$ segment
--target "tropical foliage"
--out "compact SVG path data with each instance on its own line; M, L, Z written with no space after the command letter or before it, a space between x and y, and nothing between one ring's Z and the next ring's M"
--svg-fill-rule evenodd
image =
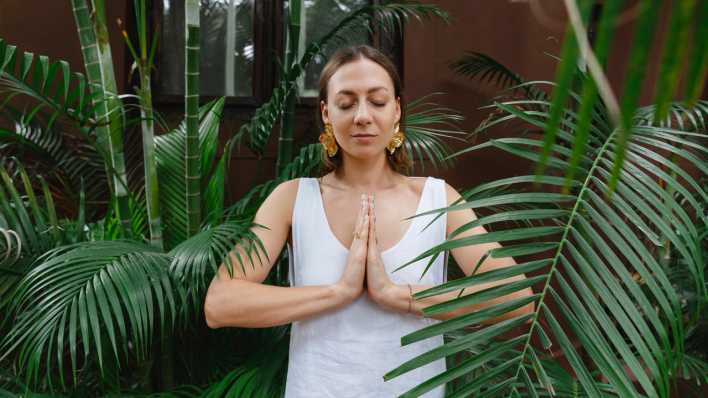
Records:
M522 175L482 184L461 194L466 202L428 213L442 213L471 207L481 217L453 232L446 241L401 266L432 256L431 263L441 253L454 248L490 242L502 242L504 247L487 252L484 258L514 257L518 265L461 278L416 294L419 299L525 273L527 280L491 287L423 310L428 316L496 298L534 285L534 295L441 322L401 338L404 345L445 333L446 344L407 362L385 375L388 380L443 357L454 357L446 371L410 390L405 396L417 396L443 383L453 382L451 396L671 396L677 394L677 382L685 378L694 382L689 388L698 392L707 379L708 359L705 351L707 286L705 278L708 193L705 188L708 101L697 100L692 108L680 102L670 103L663 119L656 119L658 105L637 108L630 126L631 134L623 145L624 124L615 125L603 101L588 102L583 93L567 90L571 102L561 110L553 144L545 155L545 132L553 122L555 105L549 92L556 93L560 82L528 82L485 54L471 53L450 65L460 73L504 86L506 92L487 107L493 111L474 133L481 134L498 125L522 126L526 132L519 137L492 139L450 155L456 157L491 147L530 161L533 166L545 161L544 174ZM535 303L535 312L481 328L475 326L531 303ZM574 67L572 78L584 89L594 84L591 76ZM460 233L482 225L489 233L459 238ZM574 147L582 130L586 141L578 159ZM613 171L618 163L621 171L614 177Z
M319 144L294 148L292 137L296 82L315 56L344 42L352 31L400 31L408 19L448 18L439 8L408 2L368 6L354 12L320 40L306 45L290 39L278 86L269 98L239 130L229 134L223 151L218 140L223 98L199 105L197 40L188 45L185 120L176 127L167 127L152 106L150 83L156 36L147 32L147 2L135 0L137 43L124 34L140 79L134 95L118 95L107 38L104 0L71 0L87 73L73 73L68 63L25 52L0 40L0 90L7 129L0 129L0 234L0 314L0 395L31 395L28 391L79 396L147 394L158 396L279 396L282 392L287 350L287 328L207 330L201 315L202 298L212 276L234 245L245 245L252 264L265 254L253 231L253 214L263 199L281 181L314 174L321 155ZM417 160L448 167L456 157L492 148L526 159L536 172L486 183L462 192L464 201L436 213L471 207L481 217L455 231L447 241L417 257L437 256L452 248L496 241L505 245L484 257L514 257L517 266L456 279L415 296L420 298L525 273L528 279L480 291L425 309L426 314L444 312L534 286L535 295L444 321L401 338L403 345L444 333L446 344L387 373L387 380L437 359L448 357L448 370L412 389L406 396L417 396L445 382L452 396L671 396L681 377L705 384L708 367L702 341L706 335L706 162L706 121L708 102L698 99L708 66L704 25L690 23L690 15L706 16L706 2L682 2L672 13L656 104L638 108L638 86L643 77L658 5L643 1L625 89L620 102L608 88L602 72L621 2L605 2L592 52L585 34L590 2L565 1L571 18L554 82L527 82L489 57L474 53L454 65L462 74L494 80L507 90L489 106L491 113L475 134L502 124L525 129L518 137L489 140L450 155L446 140L459 138L455 125L460 116L423 98L409 105L406 148ZM242 143L262 154L278 121L280 128L277 169L272 180L255 187L232 204L224 201L232 148ZM671 102L678 78L677 60L690 59L684 102ZM483 327L479 324L534 301L534 313ZM189 1L186 33L199 37L198 1ZM284 252L266 283L285 284ZM460 233L482 224L490 233L459 239ZM298 32L298 14L289 16L289 36ZM140 126L142 143L128 138L131 126ZM21 110L12 107L16 96L34 104ZM289 10L301 9L300 0L290 0ZM588 71L575 67L579 53Z
M258 330L207 330L202 317L202 302L209 282L235 245L245 246L253 264L266 253L252 230L255 210L266 195L283 180L314 174L321 158L320 145L307 144L293 157L294 148L280 148L275 176L227 208L224 194L232 148L241 143L261 154L277 121L294 105L297 80L314 57L345 42L352 32L398 32L409 19L448 18L437 7L412 3L395 3L368 6L356 10L317 42L308 43L300 59L296 48L287 54L278 87L248 123L230 135L223 151L219 149L219 127L225 100L218 99L199 106L198 71L199 1L187 1L185 120L173 129L166 126L152 104L150 85L157 35L147 31L147 1L135 0L136 41L123 31L139 80L134 95L118 95L107 36L104 0L71 0L87 73L72 72L69 63L22 51L0 39L0 88L6 129L0 130L0 150L4 154L0 175L0 228L3 254L0 272L0 365L0 393L11 396L36 391L83 396L165 391L166 396L276 396L282 392L287 346L287 327ZM408 123L412 127L407 149L421 160L428 158L440 164L449 151L444 140L461 135L454 125L462 117L450 110L424 104L425 97L411 105ZM284 283L285 252L267 283ZM128 138L134 125L141 130L142 143ZM20 111L13 106L15 98L34 104ZM293 17L289 35L296 35L299 27ZM299 1L291 1L290 8L297 9ZM179 387L176 381L192 384Z

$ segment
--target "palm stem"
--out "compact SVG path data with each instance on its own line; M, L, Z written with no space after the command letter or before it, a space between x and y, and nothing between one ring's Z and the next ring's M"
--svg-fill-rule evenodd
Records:
M97 26L92 26L87 0L72 0L72 7L80 41L87 76L89 83L89 90L93 99L94 112L98 122L97 133L97 143L102 152L107 154L106 165L106 171L112 191L117 203L116 212L125 231L129 231L130 219L130 213L128 205L127 184L122 149L122 134L120 128L120 119L113 116L118 116L120 104L115 102L115 78L112 79L113 85L109 85L113 70L106 32L104 44L99 43ZM107 51L107 55L101 56L101 50ZM108 96L114 94L113 100L109 101ZM110 61L104 64L105 59Z
M276 163L276 168L277 176L281 174L287 164L292 160L293 154L293 138L295 107L297 96L297 88L289 91L285 101L285 107L281 121L279 141L278 142L278 153ZM301 0L291 0L289 16L288 45L286 55L286 60L285 79L293 79L287 83L295 85L296 83L294 75L291 71L296 58L299 54L299 49L301 30L301 16L302 4Z
M114 169L114 187L118 212L117 214L125 232L131 235L131 218L129 204L127 178L123 145L122 116L122 105L119 99L107 26L105 10L105 0L92 0L94 16L94 28L99 60L101 85L104 95L101 99L105 102L107 109L103 119L108 121L110 141L111 164Z
M605 104L608 110L609 115L614 125L619 125L620 116L618 101L601 66L590 45L588 40L587 31L583 25L581 15L575 0L564 0L565 5L570 18L570 22L576 37L577 43L580 49L581 54L587 64L590 74L596 82L599 93Z
M141 125L143 136L143 145L146 203L151 246L162 250L164 246L163 241L159 199L159 191L157 175L157 167L155 155L154 130L154 122L152 98L150 79L152 64L148 58L147 37L146 5L145 0L135 0L134 5L136 12L136 19L138 26L138 38L139 54L132 53L140 58L135 58L140 78L140 86L138 93L141 115ZM123 30L123 35L127 43L130 43L127 33Z
M200 39L200 0L186 0L185 5L185 106L186 132L185 154L186 176L186 200L187 222L187 236L192 236L199 231L201 220L200 177L199 120L199 61Z
M608 146L613 139L617 131L616 129L609 137L598 152L578 194L578 197L565 225L570 226L573 222L575 217L580 211L581 198L589 188L590 183L600 160L605 152L608 150ZM562 252L567 241L567 238L572 228L565 227L561 238L560 238L558 247L552 261L551 267L548 272L548 276L544 282L544 285L537 302L539 307L545 305L544 300L548 292L548 289L551 285L551 281L555 273ZM541 308L537 308L532 320L524 346L520 356L522 360L526 357L528 349L531 345L531 340L534 330L538 325L541 312ZM520 370L523 365L519 364L514 379L518 379Z

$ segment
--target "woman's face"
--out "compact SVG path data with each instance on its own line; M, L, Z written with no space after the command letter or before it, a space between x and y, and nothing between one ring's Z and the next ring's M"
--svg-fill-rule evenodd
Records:
M390 141L401 116L400 99L395 97L395 91L392 80L384 68L369 59L363 58L343 65L332 75L327 86L327 102L322 101L321 108L323 122L332 124L337 143L341 150L352 156L360 158L380 155Z

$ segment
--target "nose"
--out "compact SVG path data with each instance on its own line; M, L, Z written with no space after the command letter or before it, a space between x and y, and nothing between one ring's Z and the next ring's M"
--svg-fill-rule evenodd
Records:
M371 117L366 101L361 101L357 107L357 110L355 115L354 122L361 125L370 124L371 122Z

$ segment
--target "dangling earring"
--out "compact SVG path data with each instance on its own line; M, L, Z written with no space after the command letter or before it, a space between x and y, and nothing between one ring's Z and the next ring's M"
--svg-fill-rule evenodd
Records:
M397 125L396 130L396 132L387 146L387 148L392 156L393 154L398 147L400 147L405 139L405 135L400 129L400 125Z
M324 127L324 132L319 135L319 141L323 146L327 153L328 157L332 157L336 155L338 148L334 135L332 126L330 123L326 123Z

